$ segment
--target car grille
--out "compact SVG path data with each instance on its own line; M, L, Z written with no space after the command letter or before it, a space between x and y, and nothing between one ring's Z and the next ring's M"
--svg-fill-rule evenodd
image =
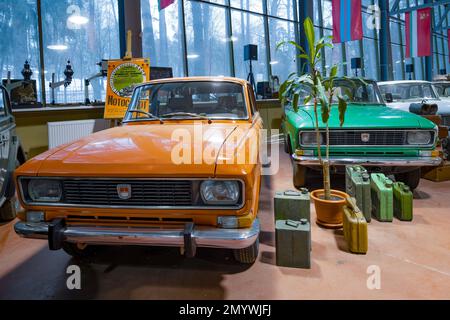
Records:
M442 125L446 126L450 126L450 115L443 115L445 116L441 116L442 120Z
M192 189L192 181L186 180L136 180L132 181L120 180L90 180L67 180L63 181L63 202L67 204L110 206L126 207L133 206L172 206L176 207L187 206L192 206L193 202ZM131 188L131 196L128 200L119 198L117 187L122 184L128 184Z
M360 146L364 145L373 146L389 146L406 145L406 131L389 131L366 130L368 131L360 130L351 131L337 130L330 130L330 145L336 146L339 145L356 145ZM366 139L368 134L368 141L363 141L363 135Z

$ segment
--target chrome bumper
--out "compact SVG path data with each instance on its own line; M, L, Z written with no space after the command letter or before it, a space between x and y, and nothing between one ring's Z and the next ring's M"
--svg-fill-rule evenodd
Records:
M131 245L160 246L183 247L185 242L185 229L181 228L137 227L109 227L65 226L61 231L62 241L77 243L104 245ZM241 249L251 246L256 240L259 234L260 228L259 219L255 220L250 228L234 229L226 229L213 227L195 226L190 233L190 237L196 247L207 247L218 248ZM20 221L15 224L14 228L16 233L24 238L43 239L47 240L49 237L49 223L45 222L35 223L24 222Z
M359 164L367 166L403 166L412 167L433 166L437 166L441 164L442 160L440 157L423 157L401 158L396 158L368 157L338 157L334 156L329 158L330 161L330 165L346 165ZM298 156L295 154L292 155L293 160L301 164L306 166L310 165L312 166L319 165L319 161L318 157L312 156Z

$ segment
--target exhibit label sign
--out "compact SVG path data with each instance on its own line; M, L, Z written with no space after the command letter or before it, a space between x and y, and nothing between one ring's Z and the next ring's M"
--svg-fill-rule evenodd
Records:
M137 59L117 60L110 60L108 64L107 89L105 107L104 118L109 119L120 119L124 116L129 104L134 87L139 84L149 80L150 70L150 64L149 59L141 58L135 58Z

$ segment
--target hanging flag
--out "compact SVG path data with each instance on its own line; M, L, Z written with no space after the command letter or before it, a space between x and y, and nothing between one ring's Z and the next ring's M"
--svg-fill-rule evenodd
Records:
M363 36L362 20L361 5L361 0L332 0L332 7L333 29L333 42L336 43L345 42L355 40L362 40Z
M447 29L447 35L448 47L450 53L450 29ZM449 63L450 61L450 54L449 56Z
M431 56L431 8L424 8L422 9L416 10L405 13L405 22L406 44L406 58L427 56Z
M158 0L159 2L159 11L163 10L164 9L170 5L174 3L175 0Z

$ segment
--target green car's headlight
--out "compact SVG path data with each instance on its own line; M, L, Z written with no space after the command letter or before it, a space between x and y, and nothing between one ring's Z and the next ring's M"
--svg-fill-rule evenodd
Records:
M300 135L300 144L303 145L316 145L317 143L317 137L316 132L301 132ZM320 144L324 143L323 142L323 137L321 133L320 136Z
M60 181L56 180L48 179L31 179L28 183L28 187L27 189L30 200L36 202L57 202L61 200L62 194L62 189Z
M238 181L218 180L206 180L201 183L200 190L202 199L204 203L209 204L218 204L233 205L237 203L239 199L240 194L240 190Z
M412 132L408 132L407 139L407 143L413 145L426 145L431 143L432 135L430 131L410 131Z

